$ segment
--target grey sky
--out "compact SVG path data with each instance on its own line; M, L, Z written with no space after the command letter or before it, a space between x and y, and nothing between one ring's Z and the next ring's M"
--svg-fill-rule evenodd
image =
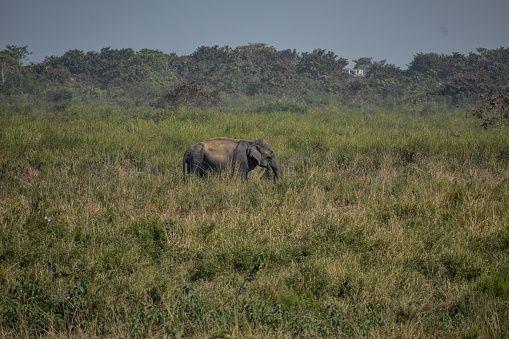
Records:
M294 49L298 52L310 52L316 48L325 49L351 61L363 57L373 57L376 61L384 59L404 70L416 54L431 52L449 54L456 52L467 54L479 47L491 49L509 46L509 0L315 0L311 1L297 0L142 0L0 0L0 51L7 45L27 46L32 53L28 60L36 63L51 55L62 56L67 50L100 51L103 47L141 49L148 48L181 55L190 55L200 46L228 45L233 48L250 43L265 43L279 50Z

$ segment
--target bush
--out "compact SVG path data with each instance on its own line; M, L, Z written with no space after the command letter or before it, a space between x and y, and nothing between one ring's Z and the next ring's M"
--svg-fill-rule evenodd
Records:
M300 101L288 100L277 100L277 101L261 105L257 110L258 113L265 113L284 112L303 113L307 113L309 109L308 105L304 102Z
M199 108L216 106L219 101L219 91L217 90L209 92L205 90L204 86L200 84L192 82L193 83L184 83L176 86L168 93L160 95L155 102L151 104L151 106L161 108L168 108L175 110L182 107L189 108Z
M472 115L482 120L483 122L482 126L485 128L491 127L504 126L509 126L509 97L503 95L488 97L483 95L481 96L484 100L486 102L482 105L470 111Z

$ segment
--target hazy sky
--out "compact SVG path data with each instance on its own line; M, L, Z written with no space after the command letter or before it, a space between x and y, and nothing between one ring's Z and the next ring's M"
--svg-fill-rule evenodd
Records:
M114 49L132 48L136 51L147 48L180 55L190 55L200 46L228 45L233 48L250 43L264 43L279 50L294 49L298 52L310 52L317 48L325 49L351 61L363 57L372 57L377 61L384 59L404 70L416 54L432 52L443 54L475 52L478 47L492 49L509 46L509 0L252 0L25 0L0 0L0 51L7 45L28 46L30 52L29 61L39 63L47 56L60 56L72 49L98 52L106 46Z

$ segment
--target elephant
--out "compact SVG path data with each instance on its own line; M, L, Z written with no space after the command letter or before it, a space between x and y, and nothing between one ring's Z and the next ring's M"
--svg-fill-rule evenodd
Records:
M275 181L280 180L281 174L279 164L274 151L270 145L265 139L252 140L236 139L220 137L208 139L190 146L186 151L183 158L183 173L185 178L187 165L187 174L195 174L201 177L207 173L212 171L221 172L228 171L235 175L236 174L240 175L243 181L246 181L249 172L258 166L272 169Z

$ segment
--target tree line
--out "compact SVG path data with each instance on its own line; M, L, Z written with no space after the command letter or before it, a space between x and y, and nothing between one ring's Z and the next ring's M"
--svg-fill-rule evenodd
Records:
M225 95L262 96L300 100L307 100L322 96L332 96L345 103L358 102L414 102L430 100L439 100L454 104L473 104L483 97L507 96L509 91L509 49L502 47L491 50L479 47L476 52L465 55L458 53L446 54L424 53L416 54L405 71L385 61L373 61L371 57L354 60L355 67L364 69L364 76L353 77L345 71L348 61L332 52L321 49L299 53L295 50L280 50L262 43L257 43L233 48L226 46L200 47L190 55L167 54L158 50L144 49L137 51L130 48L119 49L103 48L100 52L92 51L70 50L63 55L46 57L41 63L22 65L29 53L28 46L21 47L9 45L0 53L0 101L7 102L20 99L48 102L79 100L88 102L103 101L131 105L154 104L157 100L185 84L198 84L212 93Z

